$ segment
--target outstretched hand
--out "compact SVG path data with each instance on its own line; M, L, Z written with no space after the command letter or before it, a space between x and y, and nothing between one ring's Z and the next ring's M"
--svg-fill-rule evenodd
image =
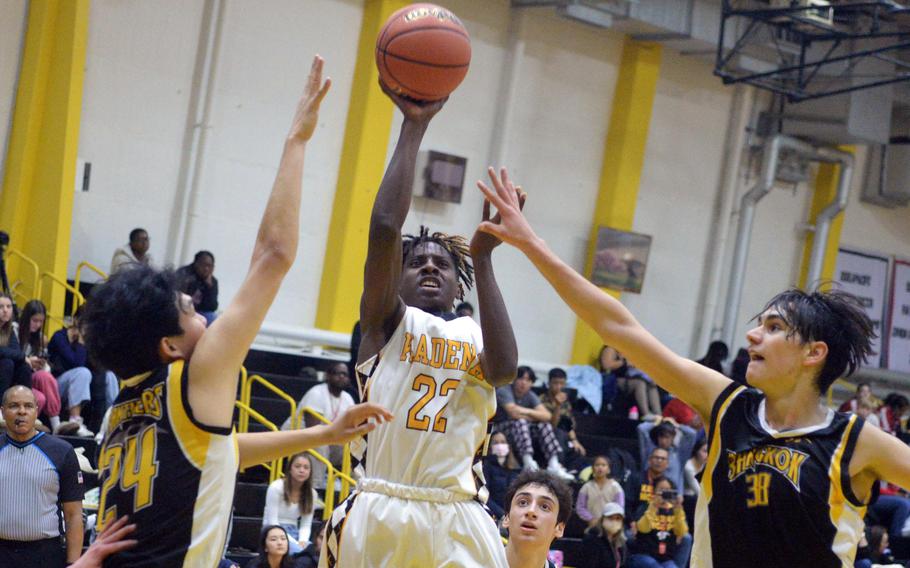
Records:
M319 108L332 83L331 78L322 79L324 60L317 54L314 58L303 95L298 103L289 136L290 140L306 141L311 138L317 125Z
M501 239L491 232L482 231L479 226L471 241L470 246L472 257L485 254L490 254L495 247L502 243ZM519 211L523 208L527 195L522 191L521 186L515 186L510 179L506 168L500 169L500 177L497 177L494 167L488 167L488 174L494 186L500 184L507 193L513 194L517 197ZM500 224L502 219L499 211L491 220L491 206L489 197L484 199L481 225L488 222L495 225ZM486 187L482 182L478 180L478 186Z
M126 536L136 530L136 524L127 525L128 517L122 516L114 522L107 525L88 549L79 560L72 564L72 568L101 568L104 559L136 545L138 541L134 539L124 540Z
M509 180L507 172L504 167L499 177L491 167L489 173L493 186L493 190L481 181L476 182L478 187L484 194L487 201L497 208L497 215L492 219L484 219L479 225L477 230L521 249L528 246L537 240L537 236L522 213L526 195L519 187L514 187ZM485 204L485 210L490 205Z
M395 104L399 109L407 120L422 124L427 124L443 107L448 99L447 97L437 101L420 101L398 94L393 91L380 79L379 83L382 90Z
M386 408L374 403L363 403L351 407L343 413L340 417L327 427L327 445L340 445L364 435L373 430L379 424L393 419L393 415Z

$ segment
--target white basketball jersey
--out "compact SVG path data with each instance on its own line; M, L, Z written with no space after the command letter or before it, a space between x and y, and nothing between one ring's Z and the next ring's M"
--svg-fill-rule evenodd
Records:
M473 458L486 441L488 421L496 411L495 390L484 380L479 358L483 346L480 326L472 319L465 316L449 321L408 306L401 322L388 342L377 355L358 366L362 398L387 407L396 419L379 426L367 436L366 456L363 462L365 476L410 486L441 488L473 496L478 492L472 472Z

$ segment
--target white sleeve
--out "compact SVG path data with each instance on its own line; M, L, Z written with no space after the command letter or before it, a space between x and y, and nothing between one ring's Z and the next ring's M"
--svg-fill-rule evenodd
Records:
M267 486L266 499L263 515L263 526L274 525L279 525L279 510L282 497L281 479Z

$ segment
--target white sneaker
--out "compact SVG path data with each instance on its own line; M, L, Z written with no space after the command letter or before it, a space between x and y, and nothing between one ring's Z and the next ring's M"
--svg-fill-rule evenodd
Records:
M531 455L526 455L522 457L524 469L528 471L536 471L540 469L537 463Z
M74 431L71 435L79 437L88 438L94 438L95 434L86 428L83 424L79 424L78 429Z
M556 476L566 481L574 481L575 477L566 470L560 463L548 465L547 471Z
M54 435L73 435L82 425L78 422L71 420L60 423L54 431Z

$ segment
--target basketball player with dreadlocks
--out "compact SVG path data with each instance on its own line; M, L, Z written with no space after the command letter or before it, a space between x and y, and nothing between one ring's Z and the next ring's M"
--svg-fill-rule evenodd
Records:
M490 254L501 241L489 235L476 232L469 245L462 237L433 233L422 227L417 235L402 238L401 229L408 212L418 147L431 119L446 101L420 104L385 91L404 115L400 137L376 198L372 212L361 309L362 340L357 368L363 400L381 404L398 417L369 433L361 463L364 469L356 491L334 513L320 566L352 568L420 568L444 566L506 568L507 562L497 529L480 501L472 461L485 444L488 420L495 414L495 387L509 383L516 377L517 349L509 318L493 274ZM473 283L473 275L477 280L481 325L468 317L455 317L454 304Z
M863 533L863 518L877 480L883 479L910 490L910 447L853 415L836 412L824 405L823 396L838 377L850 375L871 352L872 326L857 297L838 291L785 291L772 298L756 318L758 324L747 333L750 361L746 376L750 387L739 385L717 372L673 353L648 332L619 301L604 293L555 256L522 215L519 202L502 181L493 178L493 188L480 184L482 191L498 210L499 218L478 227L516 247L526 255L571 308L608 344L620 351L635 365L699 412L708 428L709 451L696 510L692 568L747 568L772 567L853 568L857 545Z

